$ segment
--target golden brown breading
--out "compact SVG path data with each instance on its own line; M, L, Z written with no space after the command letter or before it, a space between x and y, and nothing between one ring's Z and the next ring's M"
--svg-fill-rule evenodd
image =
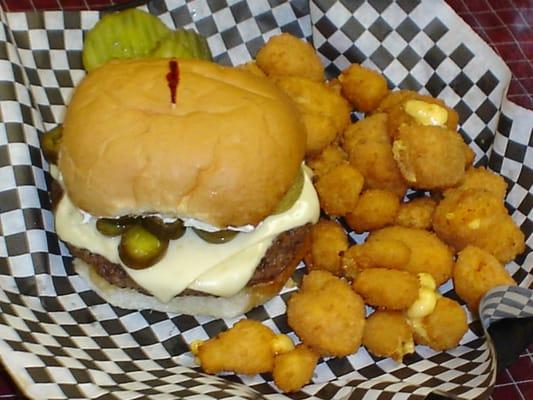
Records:
M429 197L423 197L419 198L416 198L407 202L400 204L399 211L396 217L395 223L400 226L429 230L432 228L432 219L437 203L435 200Z
M407 90L395 90L393 91L389 91L387 95L384 97L375 111L379 113L387 113L396 106L406 100L414 97L417 93L413 91Z
M364 331L362 344L366 347L369 352L378 357L390 357L400 363L405 355L413 353L415 349L412 330L405 317L403 312L393 311L377 310L367 318Z
M239 321L230 329L219 334L214 338L208 340L200 344L197 350L197 356L204 371L210 374L214 374L224 371L231 371L244 374L255 374L272 371L274 363L274 355L271 347L271 343L274 339L276 335L267 327L257 321L244 319Z
M497 196L491 191L482 189L470 188L464 190L456 189L446 191L444 199L438 204L433 217L433 228L439 237L459 251L468 245L472 245L482 248L495 256L502 263L510 262L519 254L525 250L525 238L524 234L508 214L501 198Z
M274 361L273 378L277 387L285 393L290 393L298 391L305 385L310 382L315 368L318 361L318 355L308 347L300 343L297 347L290 351L275 357Z
M477 168L469 168L466 172L463 178L454 189L482 189L490 191L503 201L506 195L507 185L503 177L483 167Z
M372 306L392 310L404 310L410 307L418 297L419 282L415 274L404 271L382 268L368 268L360 271L352 285L354 290L363 298L366 303Z
M363 119L349 126L344 133L342 146L347 153L350 162L354 167L358 169L365 178L365 187L371 189L379 189L388 190L396 193L399 197L403 197L407 189L407 184L402 176L398 166L393 157L391 140L387 132L387 114L380 113Z
M324 271L313 271L304 277L302 289L291 296L288 303L287 314L289 325L305 344L322 356L334 356L341 357L356 352L360 346L365 322L365 309L363 301L360 296L355 293L347 282ZM313 281L308 284L307 280Z
M465 167L466 169L471 168L475 159L475 152L471 149L467 143L463 142L463 149L465 156Z
M413 327L415 343L426 345L435 350L445 350L457 347L460 341L468 329L466 313L462 307L455 301L445 297L440 297L437 301L434 311L429 315L417 321L411 321Z
M257 65L269 76L297 76L307 78L314 81L323 81L324 77L324 68L317 54L314 49L309 43L294 36L288 33L284 33L271 37L268 41L258 52L256 58Z
M338 79L334 78L335 79L332 79L325 81L326 86L334 91L340 95L342 95L342 87L340 82Z
M436 126L407 125L398 127L398 133L393 143L392 152L395 159L405 180L414 188L427 190L444 189L457 185L464 176L465 172L465 155L463 147L464 143L459 133L448 129Z
M432 275L435 280L437 285L440 285L448 280L452 276L453 260L453 254L449 247L444 243L433 233L420 229L409 228L398 226L391 226L372 232L368 240L397 240L405 244L411 251L411 255L408 263L404 269L414 274L422 272L426 272Z
M341 262L341 253L348 248L348 240L347 235L342 227L337 221L322 219L312 227L311 234L311 247L309 252L305 258L306 267L310 270L325 270L337 275L342 275Z
M354 210L346 215L346 221L353 230L358 233L362 233L366 231L370 231L381 228L393 223L398 212L400 203L399 199L395 193L386 190L376 189L368 189L361 194Z
M307 158L306 163L313 171L316 176L321 176L330 171L333 167L347 162L347 155L344 151L339 145L335 144L330 144L325 148L317 155Z
M251 73L257 76L264 77L266 77L266 74L258 67L256 62L253 60L237 66L236 68L238 68L249 71Z
M305 78L295 77L274 77L273 80L296 104L302 115L303 120L307 133L306 156L317 154L333 141L350 123L350 108L346 100L341 96L321 82L315 82Z
M466 246L458 255L453 274L454 287L457 294L468 306L473 313L477 313L480 300L491 288L501 285L516 285L516 283L503 266L493 255L482 249L472 246Z
M321 290L324 286L330 282L338 280L338 278L329 272L322 270L317 270L310 273L306 274L302 280L300 291L304 291L308 292L317 291Z
M386 239L384 240L366 240L363 244L350 246L343 254L341 260L342 267L344 271L345 276L351 279L355 278L358 270L369 268L377 268L404 269L409 261L411 254L410 248L400 241Z
M348 164L341 164L334 167L324 175L319 177L315 185L320 201L321 208L330 216L342 216L354 209L358 201L364 183L364 179L360 172L355 168Z
M387 81L379 72L362 66L358 64L352 64L339 75L338 79L341 84L343 96L349 100L356 110L363 112L370 112L374 110L388 93Z
M390 137L394 139L397 137L399 128L403 126L417 125L421 126L428 125L441 125L453 131L457 131L458 119L458 115L456 111L448 107L442 100L426 95L419 94L412 91L402 91L395 95L392 92L388 99L386 97L378 109L388 112L387 128Z

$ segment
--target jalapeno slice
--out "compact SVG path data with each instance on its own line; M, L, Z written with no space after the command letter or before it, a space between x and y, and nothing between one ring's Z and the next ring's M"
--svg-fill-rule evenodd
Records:
M193 227L194 232L201 238L205 241L212 244L220 244L228 242L233 239L238 233L237 231L227 230L222 230L214 232L210 232L201 230Z
M60 144L62 139L62 126L58 124L58 126L44 134L41 139L41 146L44 154L49 163L57 164Z
M294 182L281 200L276 207L273 214L280 214L290 209L299 198L303 188L304 180L304 174L301 168Z
M182 221L178 219L174 222L169 223L165 223L161 218L155 217L143 217L141 222L143 226L149 231L155 235L163 239L174 240L178 239L185 233L186 229Z
M118 249L120 258L125 265L133 269L143 269L152 266L164 256L168 247L168 239L163 239L158 237L149 231L140 224L135 224L130 227L122 234L120 243Z
M117 219L107 218L99 218L96 223L96 227L99 232L106 236L113 237L118 236L125 232L128 227L133 223L132 219L128 217L122 217Z

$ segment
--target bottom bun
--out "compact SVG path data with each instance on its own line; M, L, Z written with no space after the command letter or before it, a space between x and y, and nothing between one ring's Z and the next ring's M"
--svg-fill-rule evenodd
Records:
M127 309L148 309L166 312L195 315L205 315L222 318L230 318L246 312L270 298L255 297L249 287L245 288L232 297L226 298L212 296L190 295L176 297L166 303L160 302L156 297L144 294L133 289L114 286L94 272L91 266L79 259L74 259L74 267L77 273L84 278L98 295L108 302L116 306Z
M309 248L309 235L306 234L300 244L294 248L289 261L280 272L272 279L248 285L235 295L227 298L201 294L183 295L175 297L165 304L155 297L141 292L133 288L121 288L110 283L96 272L95 268L79 258L74 259L73 264L76 272L86 280L91 288L102 298L113 305L126 309L149 309L158 311L192 315L203 315L221 318L231 318L242 314L264 303L279 293L289 279Z

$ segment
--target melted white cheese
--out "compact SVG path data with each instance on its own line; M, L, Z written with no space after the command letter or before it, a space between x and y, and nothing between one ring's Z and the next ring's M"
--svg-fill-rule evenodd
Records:
M408 323L410 324L414 332L415 332L426 341L429 341L423 320L427 316L431 314L435 309L436 303L440 294L438 293L435 281L431 275L427 273L419 273L417 276L420 284L418 298L408 309L406 313Z
M420 286L419 285L418 297L414 303L409 307L406 314L408 319L420 319L430 314L434 311L438 297L435 280L433 278L429 273L419 273L417 276Z
M283 232L308 223L315 223L319 217L319 205L318 198L307 172L303 188L299 198L290 209L281 214L269 216L252 232L239 234L230 242L222 244L211 244L202 240L189 228L179 240L171 240L166 254L159 262L148 268L140 270L129 269L121 261L118 254L119 237L110 238L103 235L96 229L96 218L92 217L88 219L70 200L65 192L56 210L55 223L59 237L77 247L84 248L93 253L101 255L113 263L121 264L134 281L161 301L166 302L188 288L219 296L229 297L240 291L251 277L256 267L277 235Z
M405 112L414 118L419 124L427 126L445 126L448 119L448 112L445 108L435 104L419 100L413 99L407 101L404 106Z

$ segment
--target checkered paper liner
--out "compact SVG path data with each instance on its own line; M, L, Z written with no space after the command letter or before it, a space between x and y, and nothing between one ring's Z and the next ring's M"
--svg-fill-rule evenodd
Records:
M50 177L38 143L41 133L61 122L72 91L84 74L81 63L82 35L100 19L98 12L1 13L0 38L0 291L0 359L28 398L40 399L65 399L88 398L108 399L243 398L287 398L277 392L270 375L213 377L201 373L186 345L195 339L206 339L234 324L239 318L225 320L114 308L98 297L72 269L70 253L55 234L48 193ZM517 289L499 288L491 293L484 302L482 321L486 324L497 318L531 316L533 247L532 145L533 113L504 100L510 77L509 69L446 4L435 1L349 1L307 0L193 1L151 1L146 8L171 27L182 26L193 28L205 36L218 63L237 64L250 60L269 37L284 30L314 42L331 76L354 61L383 71L391 87L408 88L439 96L459 112L463 137L476 152L478 164L486 164L504 176L509 184L507 207L526 235L527 251L506 267L521 287ZM318 364L312 383L290 398L333 398L392 399L421 398L433 391L469 399L487 397L495 380L495 356L479 322L469 317L470 328L458 348L440 353L421 346L401 364L369 355L363 348L350 357L325 359ZM260 320L276 331L291 334L285 316L285 303L292 290L285 290L281 295L246 315ZM450 282L440 290L455 299Z

